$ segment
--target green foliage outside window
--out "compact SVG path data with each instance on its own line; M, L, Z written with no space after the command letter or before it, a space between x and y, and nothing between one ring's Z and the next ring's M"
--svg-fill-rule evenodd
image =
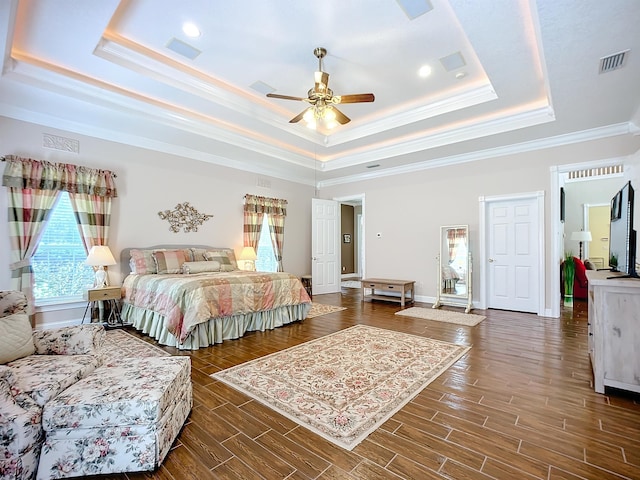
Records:
M87 257L67 192L62 192L46 226L33 259L32 263L35 281L34 293L36 300L49 300L81 296L87 288L92 287L94 275L92 267L83 264Z

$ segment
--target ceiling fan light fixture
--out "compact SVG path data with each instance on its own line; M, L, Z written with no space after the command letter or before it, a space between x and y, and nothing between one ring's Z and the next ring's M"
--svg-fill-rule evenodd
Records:
M328 88L329 74L323 71L322 64L322 58L328 53L324 47L319 47L314 50L314 54L318 59L319 64L318 69L314 74L315 83L313 88L308 91L307 98L298 97L270 92L266 94L267 97L299 101L305 101L313 105L291 119L288 123L297 123L303 119L308 128L315 128L317 123L321 123L323 127L329 129L333 128L339 124L343 125L351 121L349 118L337 108L332 106L335 104L372 102L376 99L373 93L365 93L335 96L330 88Z

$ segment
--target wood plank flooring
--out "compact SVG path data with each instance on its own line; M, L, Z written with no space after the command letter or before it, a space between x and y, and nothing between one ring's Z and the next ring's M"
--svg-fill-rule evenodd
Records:
M587 351L587 302L576 301L573 309L563 309L560 320L499 310L473 311L488 317L474 328L393 315L400 305L379 301L361 303L361 290L344 288L341 294L317 295L314 302L344 306L348 309L263 333L251 333L241 339L189 353L165 347L171 354L190 355L193 369L194 409L162 466L155 472L107 476L116 479L313 479L332 480L355 479L518 479L577 480L640 479L640 396L609 389L605 395L594 393L591 368ZM341 449L209 376L214 372L357 324L365 324L472 346L469 352L351 452Z

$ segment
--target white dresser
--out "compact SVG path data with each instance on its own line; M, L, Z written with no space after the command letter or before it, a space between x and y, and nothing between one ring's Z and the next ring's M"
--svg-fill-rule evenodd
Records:
M595 391L603 394L608 386L640 393L640 279L608 278L622 275L606 271L587 270L588 284L588 315L589 321L588 336L588 347L594 375Z

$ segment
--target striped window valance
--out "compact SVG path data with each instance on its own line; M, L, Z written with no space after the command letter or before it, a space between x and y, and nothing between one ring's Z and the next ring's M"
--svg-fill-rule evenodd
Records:
M269 215L279 215L286 216L287 200L275 198L264 197L247 194L245 196L244 212L271 214Z
M7 163L3 176L3 186L24 189L53 190L66 191L72 193L81 193L105 197L117 197L117 190L115 184L115 174L110 171L62 163L56 163L9 155L5 158Z

